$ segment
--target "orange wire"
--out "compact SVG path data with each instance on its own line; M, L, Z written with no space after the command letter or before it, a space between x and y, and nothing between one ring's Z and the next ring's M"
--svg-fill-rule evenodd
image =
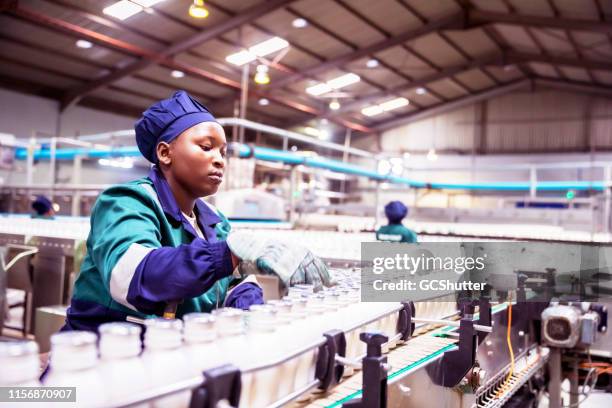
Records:
M505 391L508 386L511 379L514 373L515 366L514 355L512 346L511 341L511 335L512 313L512 303L510 300L508 303L508 316L507 339L507 343L511 359L511 363L510 370L506 379L503 385L501 386L496 395L496 398L499 398L501 394Z

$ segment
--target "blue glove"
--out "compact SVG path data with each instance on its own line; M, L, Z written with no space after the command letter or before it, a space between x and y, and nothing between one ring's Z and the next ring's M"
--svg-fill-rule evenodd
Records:
M249 309L251 305L264 304L262 289L257 284L250 282L245 282L237 286L231 291L226 299L225 304L226 307L231 307L245 310Z

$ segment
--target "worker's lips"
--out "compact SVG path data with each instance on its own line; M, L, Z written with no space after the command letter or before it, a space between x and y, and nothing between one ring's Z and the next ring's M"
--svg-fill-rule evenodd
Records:
M223 174L221 173L210 173L208 176L208 178L211 182L215 184L219 184L222 182L223 178Z

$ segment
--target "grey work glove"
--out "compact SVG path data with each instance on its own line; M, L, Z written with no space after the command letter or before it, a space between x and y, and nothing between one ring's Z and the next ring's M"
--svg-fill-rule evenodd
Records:
M324 262L307 249L301 246L289 245L273 239L263 239L245 231L237 231L229 234L227 242L233 254L242 261L254 266L261 272L278 276L285 288L293 285L302 283L313 284L316 292L324 286L331 286L332 284L328 269ZM249 266L242 269L249 270Z

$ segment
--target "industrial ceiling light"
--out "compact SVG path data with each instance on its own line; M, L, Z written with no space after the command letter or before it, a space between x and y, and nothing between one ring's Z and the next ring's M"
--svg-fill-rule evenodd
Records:
M385 112L400 108L409 104L409 99L402 97L396 98L379 104L366 107L361 110L361 113L366 116L375 116Z
M329 108L332 110L339 110L341 106L341 105L337 99L333 99L329 104Z
M270 77L268 73L268 66L264 65L265 64L261 64L256 67L256 73L254 76L254 82L260 85L265 85L270 83Z
M171 76L174 78L178 78L176 79L183 78L185 75L185 73L179 70L174 70L171 72Z
M427 93L427 90L425 88L421 87L420 87L416 89L416 93L419 95L423 95Z
M285 40L279 37L274 37L250 47L248 50L243 50L225 57L227 62L240 66L253 61L258 57L263 57L267 55L281 50L289 46L289 43Z
M373 59L369 59L366 63L367 68L375 68L379 66L379 62L377 59L371 58Z
M76 46L79 48L88 49L92 47L93 45L92 43L86 40L83 40L81 39L76 41Z
M292 21L292 26L295 28L304 28L309 25L308 24L307 20L306 20L302 18L297 18Z
M268 106L270 102L269 101L267 98L261 98L258 100L258 104L262 106Z
M111 16L116 18L120 20L124 20L144 10L149 8L164 0L121 0L103 9L103 13Z
M142 11L144 7L134 2L126 0L122 0L103 9L103 13L116 18L120 20L124 20Z
M205 7L204 2L203 0L194 0L193 4L189 7L189 15L194 18L201 19L205 18L209 16L209 10Z
M320 83L316 85L307 88L306 92L312 95L317 96L321 95L330 91L339 89L360 81L360 77L353 73L348 73L330 80L324 83Z

